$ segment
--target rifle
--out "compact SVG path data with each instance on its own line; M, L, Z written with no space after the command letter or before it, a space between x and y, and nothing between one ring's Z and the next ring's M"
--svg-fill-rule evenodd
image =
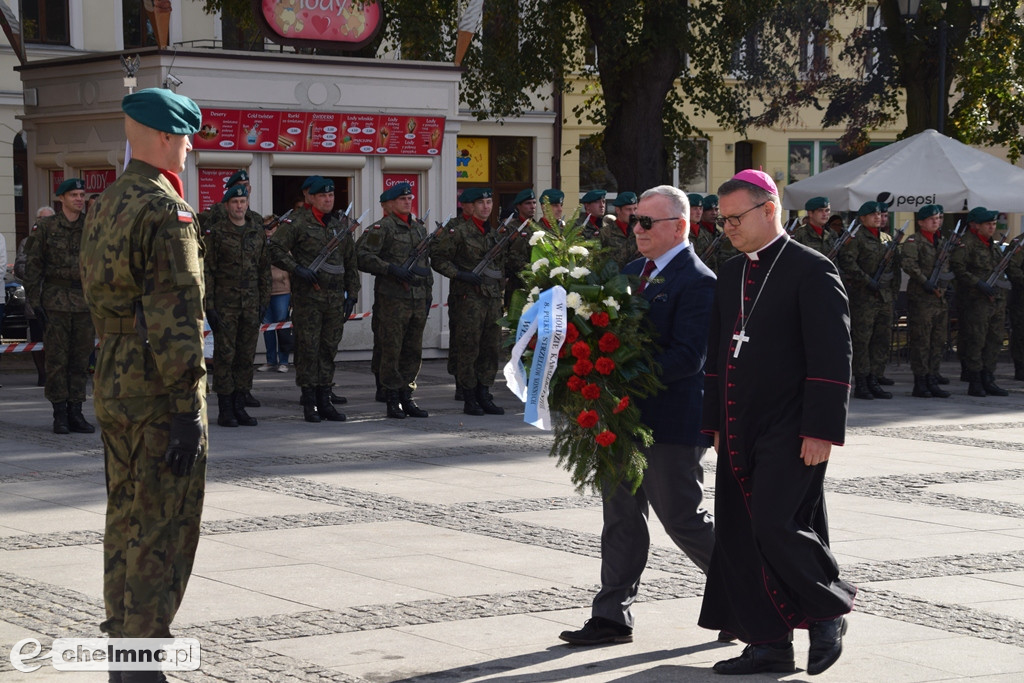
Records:
M871 281L872 288L877 287L885 272L891 263L900 244L903 240L905 236L905 232L910 222L908 219L893 237L890 241Z
M1007 247L1002 258L985 282L990 287L997 287L1008 290L1011 286L1008 280L1002 277L1014 254L1024 246L1024 238L1019 237Z
M843 246L856 236L861 225L856 219L839 235L826 257L834 262Z
M943 277L942 270L952 253L952 250L958 245L963 234L966 229L965 225L961 231L962 221L958 221L954 229L942 246L936 258L936 261L932 272L926 283L926 287L930 290L934 290L938 288L939 279L946 280L951 279L952 275L947 273L948 277Z
M789 220L784 227L785 232L791 235L795 229L799 226L800 222L799 218L796 217Z
M274 217L263 225L264 230L271 230L277 227L281 223L287 222L294 209L291 209L279 216Z
M315 273L322 269L327 273L339 275L344 273L344 266L325 265L326 260L337 248L340 244L343 238L352 234L365 217L371 212L368 208L365 212L346 229L338 231L334 231L331 239L326 243L317 256L309 265L309 269ZM352 208L352 203L341 217L342 218L348 218L348 215ZM320 288L318 284L314 284L313 288L319 292Z
M716 236L701 255L702 262L707 263L712 256L717 252L719 245L725 234L723 230L716 230Z
M437 227L435 231L427 233L425 237L414 247L406 261L401 266L406 269L411 269L428 250L432 241L437 238L453 217L450 213L443 223L435 221ZM424 221L429 214L429 209L428 212L424 217Z
M515 230L506 231L502 237L497 241L472 270L473 274L480 275L493 279L499 280L504 276L501 272L489 267L491 263L501 252L514 236L518 235L522 230L528 226L530 219L527 219ZM499 227L499 231L508 226L515 215L513 212Z

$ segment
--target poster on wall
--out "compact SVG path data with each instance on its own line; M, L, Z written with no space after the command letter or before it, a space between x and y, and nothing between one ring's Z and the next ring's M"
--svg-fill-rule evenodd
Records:
M203 212L213 205L220 202L225 192L225 182L239 169L235 168L198 168L198 188L199 200L196 212Z
M457 183L484 183L489 182L489 139L482 137L458 137L456 159Z
M408 183L411 187L414 196L411 209L414 215L421 217L419 198L419 174L385 173L383 176L383 187L385 191L400 183ZM428 231L431 225L428 225Z

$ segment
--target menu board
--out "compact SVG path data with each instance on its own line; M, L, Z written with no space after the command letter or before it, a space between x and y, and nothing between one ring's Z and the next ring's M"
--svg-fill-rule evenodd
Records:
M443 139L445 118L441 117L320 112L203 109L203 126L193 139L194 149L252 151L366 155L432 156L439 155Z
M220 202L225 192L225 182L239 169L235 168L198 168L198 190L199 194L198 211L203 212L212 205Z

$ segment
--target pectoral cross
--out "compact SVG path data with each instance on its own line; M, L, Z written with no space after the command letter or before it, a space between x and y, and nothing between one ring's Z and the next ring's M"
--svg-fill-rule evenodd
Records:
M738 333L732 335L732 339L736 342L735 348L733 354L733 358L737 358L740 353L742 345L745 342L750 341L750 337L746 335L744 330L742 328Z

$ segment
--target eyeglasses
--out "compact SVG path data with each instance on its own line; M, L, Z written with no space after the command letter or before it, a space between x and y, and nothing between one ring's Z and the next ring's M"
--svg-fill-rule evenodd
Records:
M629 217L629 224L631 228L638 224L645 230L651 230L654 223L665 221L680 220L681 217L672 217L653 219L651 217L635 214Z
M724 228L727 222L734 227L739 227L742 221L742 217L748 213L766 204L770 200L766 200L758 204L735 216L721 216L717 218L715 222L718 227Z

